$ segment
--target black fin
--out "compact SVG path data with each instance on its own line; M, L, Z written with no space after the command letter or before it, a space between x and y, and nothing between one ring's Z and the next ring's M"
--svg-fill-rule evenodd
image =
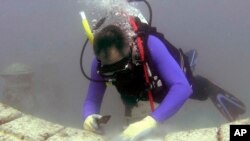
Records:
M237 119L239 115L243 114L246 112L246 108L244 104L244 103L234 96L228 92L221 88L216 85L210 81L209 80L210 84L209 89L211 90L209 96L212 101L216 107L222 114L227 120L232 121L236 120Z

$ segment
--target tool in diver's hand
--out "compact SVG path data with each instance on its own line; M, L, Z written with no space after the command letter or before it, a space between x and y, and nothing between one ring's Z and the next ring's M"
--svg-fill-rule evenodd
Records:
M107 124L111 117L111 115L105 115L101 117L102 118L96 119L96 120L98 127L96 131L95 132L95 133L100 134L102 134L102 136L105 132L102 125L105 124Z
M83 128L86 130L100 134L103 134L104 132L102 128L101 124L106 124L109 120L111 117L112 116L108 115L103 116L98 114L91 114L93 115L89 115L85 120L83 124Z
M97 123L99 127L101 124L107 124L111 117L111 115L105 115L101 117L102 118L97 119Z

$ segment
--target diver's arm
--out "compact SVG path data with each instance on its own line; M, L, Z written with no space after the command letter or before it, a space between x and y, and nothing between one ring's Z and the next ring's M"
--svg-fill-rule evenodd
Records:
M169 86L170 88L168 92L168 93L161 103L155 110L151 115L156 121L161 122L165 121L177 112L189 97L192 93L192 90L183 72L180 68L178 64L174 59L166 48L165 46L157 37L150 35L147 42L148 46L149 53L151 56L152 60L155 65L156 69L160 76L163 84Z
M90 80L89 85L86 98L85 99L83 104L83 108L82 114L83 112L83 117L84 119L88 116L92 114L99 114L100 110L100 108L102 101L106 88L106 86L104 82L95 82L91 81ZM103 78L99 75L97 73L97 62L96 58L94 58L92 63L91 70L91 78L92 78L96 80L103 80Z

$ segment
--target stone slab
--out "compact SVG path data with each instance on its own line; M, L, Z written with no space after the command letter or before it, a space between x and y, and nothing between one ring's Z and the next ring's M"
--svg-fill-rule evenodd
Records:
M239 125L246 124L250 124L250 119L244 119L240 120L233 122L221 125L219 129L220 129L218 134L219 140L220 141L229 141L230 135L229 136L230 129L230 125Z
M53 136L48 139L47 141L104 141L104 139L99 135L95 134L91 132L86 131L78 129L68 128L66 128L62 130Z
M46 121L41 119L26 115L15 120L2 125L1 127L0 125L0 131L2 131L15 136L23 139L29 141L43 141L52 136L64 128L63 126Z
M217 136L218 128L205 128L203 129L198 129L187 131L182 131L174 133L169 134L165 137L165 141L217 141Z
M22 116L22 113L21 112L6 105L0 103L0 127L1 125L16 119Z

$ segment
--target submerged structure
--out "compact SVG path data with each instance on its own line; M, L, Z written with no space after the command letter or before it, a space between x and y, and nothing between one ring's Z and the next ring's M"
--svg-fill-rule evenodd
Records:
M104 137L100 135L80 129L76 129L69 127L65 127L65 126L54 123L25 114L13 108L6 105L0 103L0 140L3 141L106 141ZM234 124L250 124L250 119L243 119L234 122L225 124L217 127L209 128L198 129L187 131L183 131L172 133L167 134L163 141L229 141L229 125ZM155 140L153 139L147 139L144 141Z
M1 69L0 76L3 78L5 82L3 89L3 97L1 101L1 102L6 103L12 106L21 111L30 113L34 112L35 104L35 96L33 92L33 72L30 66L22 63L13 63L8 66L2 70Z
M3 141L58 141L104 141L104 140L100 135L94 134L90 132L63 126L58 124L49 122L32 116L31 115L27 115L13 108L6 105L0 103L0 140Z

